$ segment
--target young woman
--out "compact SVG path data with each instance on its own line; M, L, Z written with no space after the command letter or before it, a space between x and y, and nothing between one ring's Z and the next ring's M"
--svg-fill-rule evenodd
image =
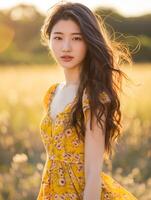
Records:
M83 4L66 2L57 4L51 9L46 18L41 30L43 42L47 45L56 61L64 69L65 82L55 83L50 86L44 96L44 106L46 113L40 124L41 136L45 146L47 154L47 158L42 177L41 185L37 200L73 200L103 200L135 200L135 197L111 177L102 171L103 163L103 158L107 159L112 153L112 144L120 135L120 123L121 115L118 94L120 90L121 78L126 75L119 69L121 58L129 59L129 54L125 54L121 51L118 51L119 47L114 45L105 34L105 30L99 21L99 17Z

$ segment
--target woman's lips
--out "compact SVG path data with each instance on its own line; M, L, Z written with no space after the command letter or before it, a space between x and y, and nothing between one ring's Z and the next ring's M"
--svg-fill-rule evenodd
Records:
M68 56L62 56L61 59L66 62L70 62L74 57Z

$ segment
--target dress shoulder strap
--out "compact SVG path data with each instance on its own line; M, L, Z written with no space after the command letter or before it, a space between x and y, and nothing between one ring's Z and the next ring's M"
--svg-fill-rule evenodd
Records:
M47 110L49 105L49 103L51 99L51 98L53 95L57 86L59 83L55 83L53 84L49 87L48 88L46 91L45 95L44 93L43 101L43 105L45 110Z
M88 118L88 116L90 113L90 102L88 94L86 88L85 88L83 92L82 101L82 106L85 122L86 122ZM111 100L108 94L104 91L103 91L99 93L99 99L101 103L106 104L107 104L111 102Z
M84 109L90 108L89 103L90 103L89 100L88 94L86 90L86 87L83 92L82 101L82 105ZM101 103L106 104L106 103L110 103L111 101L108 94L104 91L103 91L99 93L99 98Z

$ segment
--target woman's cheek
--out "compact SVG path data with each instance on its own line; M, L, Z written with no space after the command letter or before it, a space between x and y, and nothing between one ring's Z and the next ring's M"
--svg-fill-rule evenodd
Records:
M54 44L52 44L51 49L52 53L57 57L58 53L59 53L59 49L58 45Z
M81 49L81 53L82 57L85 57L86 55L87 50L85 46L82 46Z

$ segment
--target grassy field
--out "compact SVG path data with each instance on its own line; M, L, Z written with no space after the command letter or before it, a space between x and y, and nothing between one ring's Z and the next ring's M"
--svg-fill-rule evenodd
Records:
M31 200L35 199L39 189L41 176L45 160L45 151L39 133L39 124L43 114L43 110L42 99L45 92L50 85L55 82L60 82L64 80L63 69L52 66L35 66L5 67L0 66L0 71L0 124L0 200L20 200L20 196L24 200ZM125 82L123 88L126 94L121 96L121 100L123 115L123 135L118 146L112 162L105 163L104 170L110 174L118 181L134 194L141 200L151 200L151 173L150 169L151 163L151 151L150 147L151 139L151 125L150 121L151 115L151 100L150 102L151 92L150 86L151 84L151 63L146 64L138 64L128 68L124 67L123 69L133 81L133 84L129 84Z

